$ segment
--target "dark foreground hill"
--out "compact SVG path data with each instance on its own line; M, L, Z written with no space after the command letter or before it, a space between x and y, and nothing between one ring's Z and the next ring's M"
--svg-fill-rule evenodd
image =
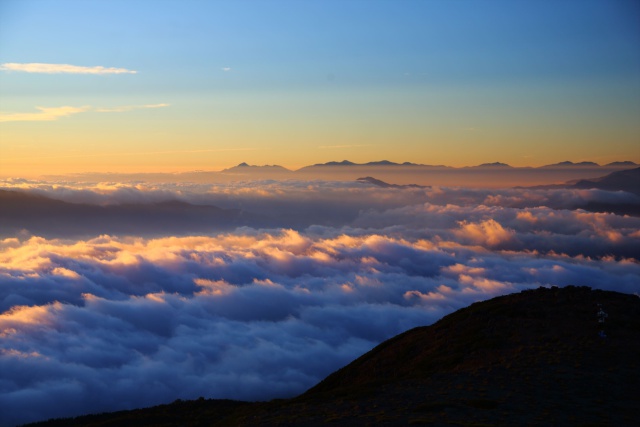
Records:
M89 416L34 424L40 426L135 426L336 425L449 425L466 426L519 425L628 426L637 425L640 394L640 300L637 296L570 286L566 288L538 289L500 297L472 305L447 316L432 326L416 328L390 339L327 378L298 398L255 403L213 400L181 401L152 408ZM599 306L608 316L603 324L598 321Z

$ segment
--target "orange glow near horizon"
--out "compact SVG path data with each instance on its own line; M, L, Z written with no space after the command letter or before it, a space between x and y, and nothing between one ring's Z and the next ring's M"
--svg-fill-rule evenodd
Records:
M294 170L313 164L345 160L360 163L383 160L460 167L499 162L518 167L528 166L535 167L567 160L575 162L592 161L600 164L628 160L640 163L637 139L640 129L638 124L619 118L613 119L556 115L553 110L522 120L502 105L492 113L481 113L480 94L470 94L468 125L459 121L452 104L440 109L437 102L450 102L446 91L461 92L450 88L423 88L416 93L373 88L369 92L353 91L326 94L301 92L297 93L243 95L241 104L228 94L213 105L197 99L171 100L167 103L145 104L143 98L106 108L86 106L74 109L70 107L51 115L50 120L28 120L37 114L27 114L24 107L8 113L3 105L5 118L23 112L23 121L6 121L0 124L0 177L31 177L90 172L143 173L170 173L200 170L217 171L245 162L254 165L278 165ZM219 118L212 120L207 111L219 112ZM224 101L230 102L232 108L223 109Z

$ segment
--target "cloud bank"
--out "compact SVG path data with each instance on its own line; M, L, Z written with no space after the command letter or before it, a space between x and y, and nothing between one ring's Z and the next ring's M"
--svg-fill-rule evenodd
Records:
M136 74L138 71L121 68L98 66L81 66L66 64L34 63L4 63L0 65L0 70L5 71L48 74L92 74L96 75L117 74Z
M0 241L0 424L9 425L53 417L139 407L193 398L267 399L297 395L382 341L412 327L432 323L444 315L478 300L540 286L582 285L630 293L640 293L640 218L546 206L572 198L625 198L631 196L584 191L556 194L554 190L510 190L491 192L462 189L380 189L356 183L299 182L263 182L240 185L183 184L53 183L16 180L3 184L56 199L105 206L136 202L141 206L171 200L263 212L286 221L316 213L297 227L260 228L250 221L234 231L220 233L205 229L197 233L145 237L138 235L103 235L86 238L43 238L25 230Z

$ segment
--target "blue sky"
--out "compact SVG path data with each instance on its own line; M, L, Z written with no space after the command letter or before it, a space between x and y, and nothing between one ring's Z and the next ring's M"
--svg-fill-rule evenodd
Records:
M241 160L299 166L319 161L347 158L358 162L383 158L463 165L499 160L514 164L541 164L568 159L606 162L624 158L639 161L640 67L640 5L633 1L135 1L5 1L0 2L0 63L41 63L124 68L138 73L100 76L0 72L0 109L4 113L29 113L37 107L84 106L111 108L127 105L167 104L171 107L98 118L94 111L39 124L3 123L3 131L12 144L35 149L45 133L62 154L73 148L60 141L88 139L92 130L101 134L94 146L82 148L93 155L110 142L146 149L151 143L150 129L162 130L163 137L154 141L162 147L187 144L188 148L251 148L254 154L239 153L216 159L181 159L178 170L212 165L227 166ZM167 164L148 162L141 169L163 169ZM331 145L355 147L339 151L317 150ZM118 159L99 168L119 168ZM370 144L368 153L354 148ZM8 151L12 158L26 153ZM36 126L49 126L36 135Z

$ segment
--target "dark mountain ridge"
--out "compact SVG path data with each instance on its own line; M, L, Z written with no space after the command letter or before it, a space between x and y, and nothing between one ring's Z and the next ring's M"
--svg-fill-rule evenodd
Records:
M611 173L605 176L599 178L578 180L572 187L586 189L595 188L610 191L624 191L640 195L640 168L636 168L634 169L624 170Z
M367 163L355 163L347 160L341 161L332 161L324 163L319 163L304 167L297 170L321 166L410 166L433 167L461 169L470 168L515 168L508 164L500 162L490 162L472 166L466 166L462 168L455 168L450 166L440 165L434 165L420 164L408 162L398 163L386 160L366 162ZM602 168L611 167L630 168L638 165L631 161L618 161L609 163L605 165L601 165L595 162L587 161L577 162L567 161L563 161L558 163L534 167L524 166L526 167L516 167L523 169L563 168Z
M225 209L208 205L195 205L177 200L170 200L152 203L126 204L109 205L103 206L90 204L72 203L20 191L0 190L0 232L9 235L24 229L32 233L45 237L57 237L75 235L87 235L123 233L129 234L150 235L169 232L182 233L200 230L204 228L215 230L230 230L250 220L258 220L255 216L236 209Z
M637 164L631 161L615 161L604 165L607 166L614 166L629 167L638 166Z
M596 167L601 166L597 163L588 161L579 162L575 163L570 161L563 161L558 163L543 166L541 166L546 168L561 167Z
M276 173L291 173L292 171L282 166L276 165L250 165L245 162L242 162L236 166L222 170L221 173L234 173L232 172L241 173L257 172Z
M388 340L333 374L297 398L254 403L203 399L186 402L180 401L151 408L38 423L31 426L214 426L257 425L273 426L368 425L606 425L627 426L636 425L640 382L640 300L638 296L581 287L569 286L565 288L539 288L480 302L450 314L431 326L415 328ZM608 316L601 324L598 310L605 311Z
M563 184L539 185L526 188L537 189L596 189L615 192L622 191L640 196L640 168L616 171L601 177L589 179L578 179L569 181ZM598 202L592 201L585 204L576 204L570 209L582 209L593 212L610 212L619 215L625 215L640 216L640 201L636 198L635 202L631 196L627 202Z
M484 163L477 166L472 166L470 167L485 168L511 168L513 167L509 165L504 163L498 162L494 162L492 163Z
M429 188L428 186L424 186L415 184L407 184L405 185L391 184L375 178L370 176L366 177L358 178L356 181L363 184L371 184L383 188Z

